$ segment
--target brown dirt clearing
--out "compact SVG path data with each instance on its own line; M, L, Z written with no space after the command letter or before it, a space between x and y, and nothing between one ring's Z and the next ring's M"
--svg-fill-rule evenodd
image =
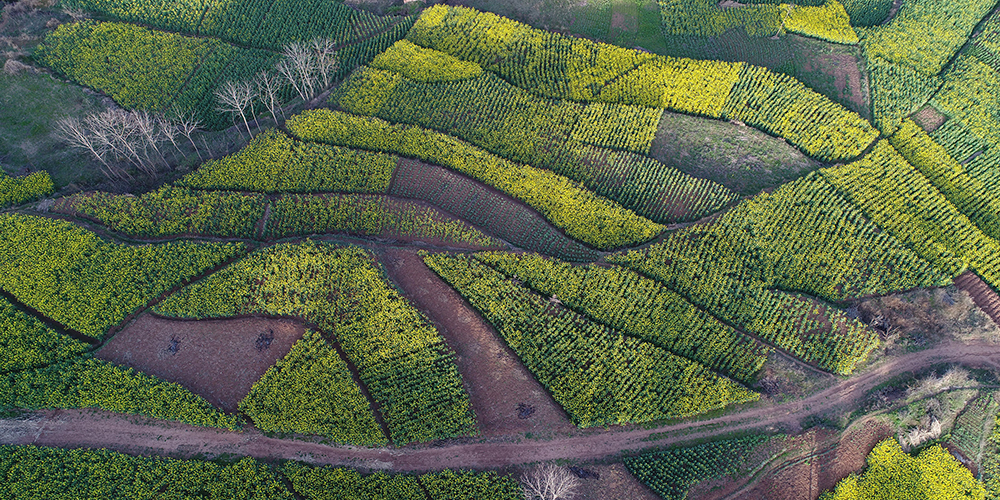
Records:
M943 125L948 118L931 105L925 105L911 117L914 121L916 123L928 133L933 132Z
M288 353L291 347L305 332L302 322L289 319L250 318L192 321L165 319L146 312L106 343L98 352L96 357L118 364L130 367L178 384L205 398L212 404L229 412L236 412L239 403L249 392L253 384L279 359Z
M765 498L773 500L815 500L823 492L834 488L841 479L864 468L866 457L878 442L893 435L892 428L886 423L876 420L868 420L842 434L838 441L836 432L823 429L814 430L795 438L796 444L805 452L784 461L763 476L759 482L748 490L739 492L734 498Z
M524 366L495 330L450 287L425 265L416 251L403 249L387 249L381 257L389 276L404 292L404 296L413 303L430 318L457 355L456 361L477 417L481 433L486 437L509 436L527 433L570 431L575 429L564 412Z

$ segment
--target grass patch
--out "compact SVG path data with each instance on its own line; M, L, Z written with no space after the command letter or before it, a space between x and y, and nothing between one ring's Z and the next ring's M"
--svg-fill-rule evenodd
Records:
M657 133L651 147L650 155L667 165L690 175L715 181L743 195L753 195L766 188L773 187L798 178L819 167L819 164L808 158L788 143L752 128L726 122L666 112L660 120Z
M75 85L59 81L45 73L34 73L29 71L18 75L0 75L0 158L0 162L9 174L21 174L25 170L47 170L52 177L57 189L73 184L89 184L104 179L97 164L86 156L67 147L53 135L54 122L64 116L82 116L104 109L99 96Z
M588 38L629 48L639 48L656 53L664 53L668 50L662 33L660 8L655 0L464 0L460 0L457 4L500 15L528 24L534 27Z

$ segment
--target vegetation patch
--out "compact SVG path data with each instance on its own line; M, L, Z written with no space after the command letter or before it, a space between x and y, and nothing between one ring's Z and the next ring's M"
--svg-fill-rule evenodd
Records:
M203 319L255 314L299 317L317 325L336 340L359 371L359 376L381 408L394 444L476 434L475 418L451 353L434 327L386 281L379 266L367 251L354 247L342 247L308 241L298 244L279 244L256 252L239 262L173 295L156 306L156 311L163 315Z

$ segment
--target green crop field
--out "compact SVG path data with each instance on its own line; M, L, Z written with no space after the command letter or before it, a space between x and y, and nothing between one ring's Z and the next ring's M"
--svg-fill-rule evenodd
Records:
M745 0L461 0L443 3L378 0L21 0L6 2L0 17L0 473L0 499L161 498L507 500L758 498L828 500L863 498L1000 499L1000 438L997 397L1000 357L1000 4L986 0Z

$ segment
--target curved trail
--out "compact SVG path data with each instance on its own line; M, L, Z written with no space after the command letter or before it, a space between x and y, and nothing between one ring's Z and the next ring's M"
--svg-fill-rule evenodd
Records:
M338 447L308 442L270 438L253 429L232 432L88 410L60 410L36 412L27 418L0 420L0 444L32 444L62 447L101 447L126 452L184 457L197 454L214 455L224 454L247 455L266 460L295 459L317 464L344 465L361 468L401 471L423 471L450 468L494 468L557 459L596 460L632 450L727 434L736 431L785 425L795 428L802 418L854 403L864 396L867 391L903 372L918 370L940 363L953 363L1000 368L1000 345L945 344L935 348L894 358L852 378L804 399L703 420L678 423L657 428L608 431L592 430L545 440L456 442L443 445L386 449ZM655 434L655 441L643 441Z

